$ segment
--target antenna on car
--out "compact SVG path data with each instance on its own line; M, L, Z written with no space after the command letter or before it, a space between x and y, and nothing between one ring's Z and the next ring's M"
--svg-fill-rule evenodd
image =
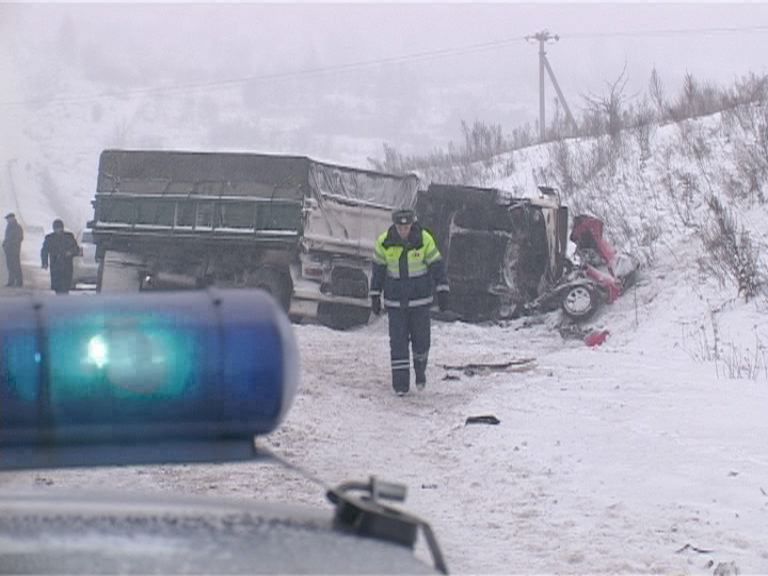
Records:
M447 566L431 526L421 518L383 504L381 500L405 501L406 487L401 484L380 481L371 475L369 482L347 482L327 491L327 497L336 507L334 523L337 528L360 535L389 541L412 548L416 541L418 529L422 530L435 567L441 573L448 574ZM352 495L359 491L362 495Z
M264 447L258 447L258 450L280 464L325 489L328 500L335 505L334 527L338 530L361 536L390 542L413 549L415 545L420 527L436 570L444 574L448 574L448 569L436 537L429 523L414 515L384 504L382 500L405 502L407 490L404 484L383 481L371 476L368 482L353 481L340 484L335 487L330 487L321 480L297 465L286 460Z

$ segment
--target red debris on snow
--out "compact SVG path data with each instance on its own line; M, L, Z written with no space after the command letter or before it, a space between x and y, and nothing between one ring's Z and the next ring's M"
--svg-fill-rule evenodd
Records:
M584 341L587 346L592 347L596 347L602 345L610 334L608 330L599 331L593 332L586 337Z

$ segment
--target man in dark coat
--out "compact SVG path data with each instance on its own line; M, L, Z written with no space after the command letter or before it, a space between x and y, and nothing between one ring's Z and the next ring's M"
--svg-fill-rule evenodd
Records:
M433 235L417 222L413 210L403 209L393 212L393 225L378 237L375 247L370 292L373 313L379 315L382 309L382 297L388 313L392 378L392 386L399 397L406 394L410 387L410 373L409 342L412 349L416 388L422 391L426 384L426 371L431 340L430 309L433 302L433 291L436 290L439 310L447 310L449 289L444 264Z
M16 219L15 214L10 213L5 216L7 223L3 245L8 273L8 281L6 286L11 287L21 287L23 284L22 272L20 258L20 250L23 239L23 229Z
M46 235L41 252L42 268L47 270L50 264L51 289L58 294L67 294L71 287L73 276L73 258L79 254L79 247L73 233L64 230L64 225L61 219L55 219L53 223L53 232Z

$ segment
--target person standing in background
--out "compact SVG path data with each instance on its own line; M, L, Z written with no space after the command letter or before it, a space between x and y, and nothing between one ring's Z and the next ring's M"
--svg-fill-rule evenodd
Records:
M8 278L7 287L22 287L23 281L20 257L20 250L24 235L22 227L17 221L14 213L10 213L5 216L7 223L3 244L5 254L8 273Z
M79 254L79 247L73 233L64 230L64 225L62 219L54 219L53 224L53 232L46 235L41 252L42 268L47 270L50 264L51 289L57 294L67 294L71 288L73 276L73 258Z

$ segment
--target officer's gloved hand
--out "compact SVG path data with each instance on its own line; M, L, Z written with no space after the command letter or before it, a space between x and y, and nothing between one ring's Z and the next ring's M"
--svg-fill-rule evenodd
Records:
M442 313L448 309L448 299L449 291L437 291L438 308Z
M377 316L381 314L381 308L382 310L381 301L381 295L372 295L371 298L371 309L373 313Z

